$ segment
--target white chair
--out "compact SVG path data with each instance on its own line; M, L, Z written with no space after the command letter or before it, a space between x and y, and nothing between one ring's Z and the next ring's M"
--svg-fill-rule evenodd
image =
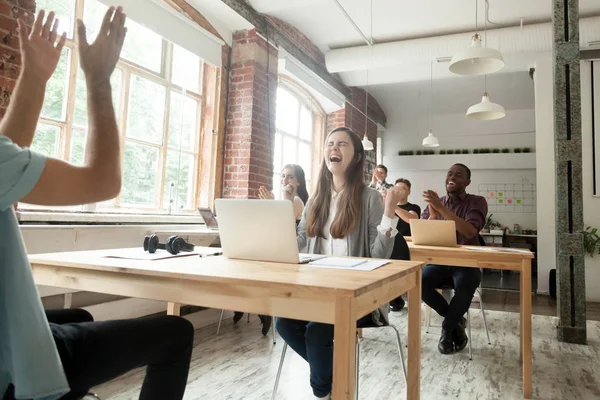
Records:
M381 326L371 325L366 326L361 326L357 329L387 328L390 328L394 330L396 337L396 342L401 362L404 381L406 385L406 369L404 357L402 350L400 335L397 329L392 325L385 325ZM284 361L288 344L284 342L284 345L277 373L271 400L275 400ZM359 334L357 331L356 350L356 368L355 377L356 375L355 384L355 399L358 400L359 386L359 365L360 343Z

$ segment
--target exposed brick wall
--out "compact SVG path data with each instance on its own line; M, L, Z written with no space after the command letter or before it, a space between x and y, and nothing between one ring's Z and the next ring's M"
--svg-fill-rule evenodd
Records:
M277 18L270 16L265 16L269 21L278 28L281 33L300 48L315 61L325 66L325 59L324 55L303 33L293 26Z
M17 28L17 18L21 18L31 27L34 21L34 16L36 8L36 4L34 0L0 0L0 120L4 115L21 69L21 60Z
M271 189L273 172L273 159L275 115L277 80L277 50L268 44L255 30L235 32L233 37L232 54L225 145L223 197L230 198L256 198L261 184ZM269 80L270 120L267 105L267 78ZM269 78L267 76L267 53L269 58Z

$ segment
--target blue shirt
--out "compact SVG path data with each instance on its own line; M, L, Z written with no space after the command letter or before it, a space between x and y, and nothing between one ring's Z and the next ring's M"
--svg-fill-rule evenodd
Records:
M15 145L10 139L0 134L0 398L11 382L15 387L15 397L19 399L51 400L59 398L70 391L64 372L33 278L24 243L13 206L31 191L37 183L45 166L45 157Z

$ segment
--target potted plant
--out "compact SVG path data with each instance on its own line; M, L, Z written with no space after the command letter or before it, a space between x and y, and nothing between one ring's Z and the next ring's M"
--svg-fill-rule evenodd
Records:
M414 151L412 150L410 150L407 152L409 156L413 156L414 155Z
M500 153L500 149L494 148L493 150L492 148L492 153L496 154L499 153Z
M462 152L462 154L469 154L469 149L463 149Z
M423 154L423 151L421 150L417 150L416 153L417 157L418 156Z
M473 154L479 154L480 150L478 149L474 149L473 152Z
M446 150L440 150L439 154L441 155L445 155L446 154Z
M521 153L522 149L521 151L521 148L515 148L514 151L514 153Z
M461 154L461 150L459 149L455 150L454 149L454 154Z
M525 153L530 153L531 151L531 149L527 147L526 147L522 149L522 152Z
M503 148L502 151L502 153L510 153L510 149L506 148Z
M447 154L451 155L454 154L454 150L450 150L452 149L448 150L447 149Z

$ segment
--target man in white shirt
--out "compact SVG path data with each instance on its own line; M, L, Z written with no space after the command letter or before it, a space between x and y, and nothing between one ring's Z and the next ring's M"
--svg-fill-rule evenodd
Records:
M4 400L25 399L44 400L65 399L79 399L93 387L117 377L135 368L148 366L140 397L145 400L181 399L185 390L193 344L193 326L186 320L178 317L164 316L117 321L49 324L37 293L20 230L13 208L14 203L22 201L32 204L55 206L93 203L113 198L120 192L121 176L119 135L111 95L110 77L118 60L126 33L124 12L111 7L106 14L96 40L88 45L83 22L78 20L79 57L87 84L89 124L85 164L80 168L59 160L45 157L29 150L43 103L46 85L57 65L67 36L57 37L58 23L53 24L54 13L50 13L44 23L44 10L40 11L30 34L22 21L18 21L21 52L23 66L7 111L0 125L0 395ZM90 321L91 315L84 311L77 319Z

